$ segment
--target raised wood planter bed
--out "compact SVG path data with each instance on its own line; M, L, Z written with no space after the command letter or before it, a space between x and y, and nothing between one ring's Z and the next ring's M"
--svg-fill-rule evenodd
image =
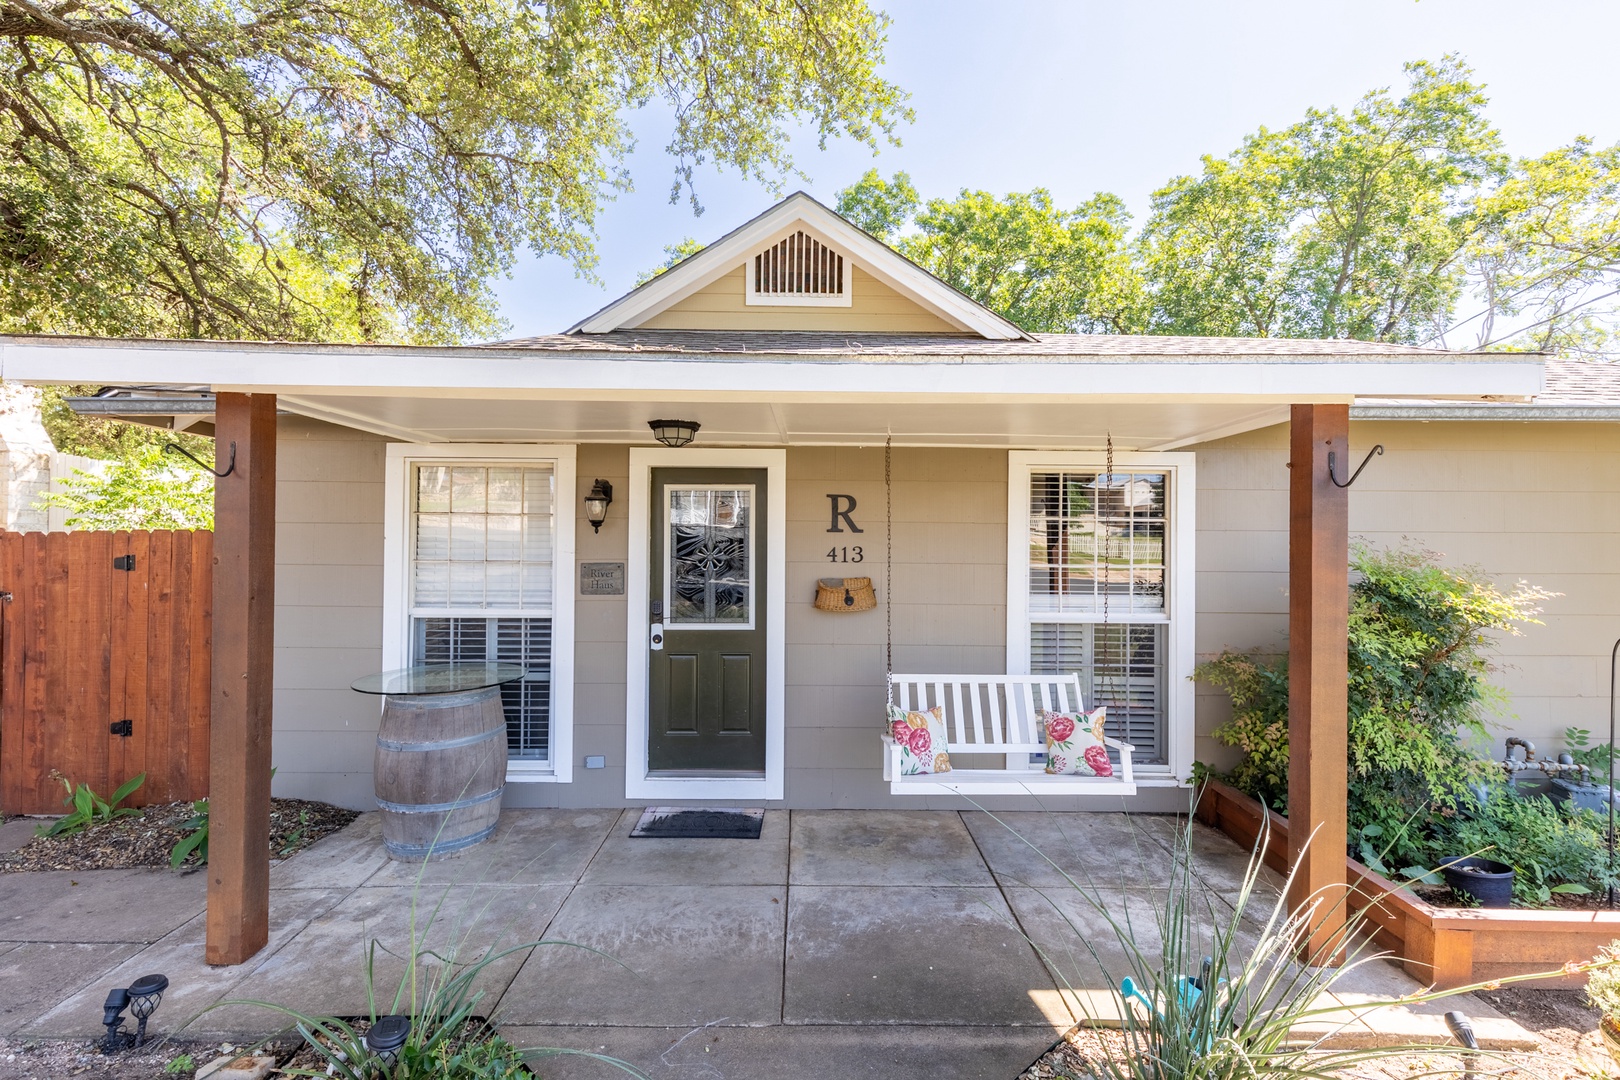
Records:
M1351 886L1351 910L1368 910L1378 944L1401 958L1409 975L1443 989L1512 976L1556 970L1568 962L1590 960L1601 946L1620 937L1620 910L1580 911L1561 910L1440 908L1427 903L1356 861L1346 857L1347 880ZM1265 817L1270 819L1265 864L1280 873L1288 872L1288 819L1264 808L1255 800L1218 781L1209 781L1200 796L1195 815L1252 851ZM1547 985L1584 985L1584 975L1545 981Z

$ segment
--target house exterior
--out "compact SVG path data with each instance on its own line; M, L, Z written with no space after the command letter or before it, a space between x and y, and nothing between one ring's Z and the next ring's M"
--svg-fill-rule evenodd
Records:
M993 795L987 806L1184 810L1193 762L1224 760L1208 733L1223 718L1224 699L1189 679L1196 663L1228 647L1286 652L1290 606L1290 409L1349 409L1349 443L1334 464L1339 481L1382 445L1348 496L1348 533L1376 544L1410 540L1509 582L1522 577L1558 592L1541 627L1501 645L1512 732L1555 744L1565 727L1605 728L1608 647L1620 633L1620 383L1606 367L1520 355L1452 353L1372 342L1030 335L962 296L804 195L795 195L562 334L460 348L9 338L0 341L0 375L9 380L109 384L148 416L178 394L193 415L215 394L275 395L273 756L276 793L369 808L379 707L349 684L372 672L452 659L522 662L529 674L505 690L509 759L505 806L590 807L675 803L919 809L966 806L960 795L896 795L882 773L886 672L1079 672L1088 702L1109 705L1109 733L1135 745L1136 793ZM818 578L872 577L876 609L829 613L813 606ZM675 418L697 425L689 446L660 446L648 423ZM584 499L603 480L613 495L599 529L585 519Z

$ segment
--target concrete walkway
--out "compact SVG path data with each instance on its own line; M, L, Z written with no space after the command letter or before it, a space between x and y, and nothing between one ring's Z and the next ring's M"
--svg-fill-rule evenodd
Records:
M541 939L562 943L506 955L483 972L484 1003L516 1044L589 1050L626 1059L656 1078L991 1078L1010 1080L1074 1022L1072 1007L1035 948L1045 953L1066 986L1101 992L1129 969L1113 931L1027 842L1119 904L1152 949L1154 905L1163 899L1178 822L1171 817L1043 813L999 815L1018 835L984 814L947 812L770 811L758 841L630 839L638 811L506 811L493 842L421 868L384 857L375 813L272 868L271 942L251 963L230 969L202 963L204 877L156 870L0 875L0 1032L49 1038L95 1035L106 990L153 971L172 980L154 1028L242 1039L286 1026L274 1013L251 1006L208 1007L227 999L263 999L317 1014L356 1015L368 1010L363 968L367 943L378 940L375 983L383 1012L403 970L413 910L431 948L471 958L485 949ZM1194 825L1196 871L1216 905L1227 904L1248 856L1219 833ZM1468 999L1353 1024L1356 1030L1434 1027L1447 1006L1493 1023L1494 1011ZM1397 967L1379 962L1340 990L1361 1000L1400 995L1416 987ZM554 1058L535 1063L546 1078L607 1077L621 1073L585 1059ZM1107 1012L1110 995L1096 993L1084 1007ZM1500 1020L1497 1042L1512 1044L1512 1025Z

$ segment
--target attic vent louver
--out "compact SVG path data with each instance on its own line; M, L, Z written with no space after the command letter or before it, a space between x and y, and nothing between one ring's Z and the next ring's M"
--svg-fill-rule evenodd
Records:
M748 304L779 305L846 306L851 302L844 256L800 229L782 238L754 256L746 296Z

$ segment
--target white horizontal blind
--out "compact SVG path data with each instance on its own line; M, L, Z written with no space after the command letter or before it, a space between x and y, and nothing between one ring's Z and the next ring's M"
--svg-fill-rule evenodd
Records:
M1031 672L1079 673L1089 707L1108 706L1108 735L1134 744L1138 763L1151 764L1167 762L1166 726L1168 709L1166 691L1169 473L1158 471L1107 472L1094 470L1034 471L1030 477L1028 596Z
M499 466L459 465L419 465L417 475L414 523L413 610L551 610L554 537L554 475L551 465Z
M772 245L756 255L754 261L754 293L761 295L791 295L833 297L842 296L844 291L844 260L842 256L801 230Z
M1167 624L1104 625L1093 622L1064 624L1033 623L1031 627L1031 669L1036 672L1078 672L1086 708L1108 707L1105 734L1134 745L1136 763L1159 764L1166 762L1165 737L1166 702L1165 635Z
M412 659L414 663L511 662L525 666L524 679L501 687L508 732L508 752L511 759L542 762L550 760L552 637L556 539L554 467L548 463L501 465L420 464L414 467L411 570Z
M548 761L550 744L552 619L509 618L428 618L414 620L416 638L414 651L417 663L498 662L522 664L527 670L523 680L502 685L501 693L507 728L509 758Z

